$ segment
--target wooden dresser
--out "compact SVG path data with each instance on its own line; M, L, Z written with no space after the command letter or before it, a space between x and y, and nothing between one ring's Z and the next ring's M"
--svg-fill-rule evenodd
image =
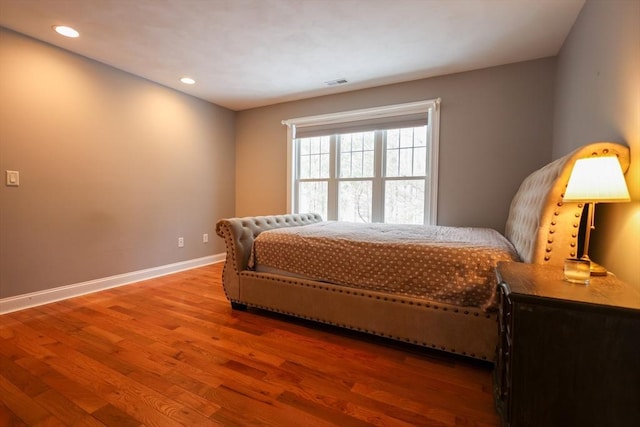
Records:
M501 415L504 426L561 427L579 426L612 427L640 426L640 289L621 281L610 275L606 277L592 277L588 286L564 282L562 269L557 267L519 263L500 263L497 269L499 288L499 339L494 376L494 392L497 410Z

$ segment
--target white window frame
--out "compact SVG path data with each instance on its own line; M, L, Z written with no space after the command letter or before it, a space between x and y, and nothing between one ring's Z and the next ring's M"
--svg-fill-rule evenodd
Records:
M428 208L425 212L425 225L437 225L438 175L439 141L440 107L441 98L436 99L363 109L283 120L282 124L287 126L287 213L293 213L295 204L295 171L298 167L295 163L297 158L295 150L296 129L307 126L316 126L347 123L356 121L425 113L427 118L427 144L430 149L428 153L429 159L429 181L426 189L425 200L428 200Z

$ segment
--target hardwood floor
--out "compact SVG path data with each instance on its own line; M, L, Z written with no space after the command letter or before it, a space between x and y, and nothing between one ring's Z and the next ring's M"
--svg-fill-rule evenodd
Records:
M491 393L491 369L489 365L357 333L259 311L232 311L220 285L222 264L217 264L0 316L0 426L142 426L257 425L280 426L416 426L498 426Z

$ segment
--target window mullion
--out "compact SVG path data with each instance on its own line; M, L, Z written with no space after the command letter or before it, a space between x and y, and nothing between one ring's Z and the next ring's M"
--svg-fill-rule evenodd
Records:
M338 173L338 158L339 154L338 143L338 136L334 134L330 139L330 171L328 183L328 201L327 212L328 218L337 218L338 214L338 184L339 180L337 175Z
M384 179L383 181L385 163L384 148L384 139L386 135L386 131L375 131L374 148L374 176L372 180L372 222L384 222Z
M292 196L293 213L299 213L299 201L300 166L300 146L299 148L300 141L296 139L292 139L292 153L291 157L292 159L293 177L294 175L293 184L294 190Z
M412 129L411 133L412 139L412 143L411 148L412 146L411 153L411 170L412 176L415 176L415 156L416 156L415 152L416 148L415 135L415 129Z

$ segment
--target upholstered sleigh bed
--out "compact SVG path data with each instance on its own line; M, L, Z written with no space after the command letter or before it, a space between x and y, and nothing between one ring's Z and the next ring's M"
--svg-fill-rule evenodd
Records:
M493 360L498 336L495 310L490 300L483 304L468 304L464 299L460 301L438 298L374 286L357 287L328 281L309 274L290 273L279 268L261 267L260 261L270 258L253 252L256 240L261 233L270 230L307 226L318 228L325 223L317 214L291 214L283 215L222 219L217 222L216 233L225 240L227 253L223 274L223 284L226 295L234 308L254 307L343 327L483 360ZM578 237L583 204L565 203L561 200L575 159L596 155L617 155L624 171L629 167L629 149L616 143L601 142L582 147L534 172L523 181L511 204L504 237L513 252L511 260L531 263L561 265L565 258L578 256ZM297 257L301 266L307 251L297 249ZM427 254L418 261L428 265L434 257ZM384 261L375 263L381 268L385 268ZM495 291L496 282L491 282L490 286ZM500 256L491 258L496 263ZM293 230L297 235L301 228Z

